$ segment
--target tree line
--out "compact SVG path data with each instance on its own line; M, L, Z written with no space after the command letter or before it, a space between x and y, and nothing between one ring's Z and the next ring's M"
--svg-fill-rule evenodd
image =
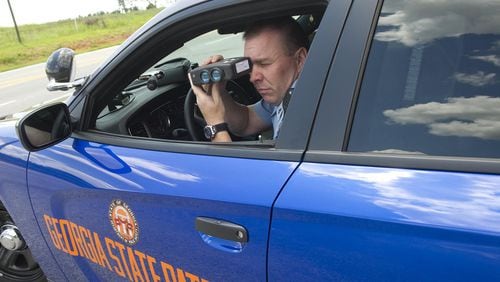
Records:
M138 4L142 2L143 3L147 4L146 9L158 8L157 7L157 0L118 0L118 4L121 12L126 12L136 10L138 10Z

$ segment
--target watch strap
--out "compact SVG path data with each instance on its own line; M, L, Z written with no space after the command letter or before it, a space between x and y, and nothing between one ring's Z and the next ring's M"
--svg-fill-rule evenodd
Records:
M205 136L207 139L211 139L215 138L215 137L218 132L227 131L228 131L228 127L227 123L223 122L225 123L221 123L214 125L209 125L205 126L205 131L204 129L205 135Z
M213 126L216 132L216 133L222 131L226 131L228 130L228 126L227 123L223 122L225 123L220 123Z

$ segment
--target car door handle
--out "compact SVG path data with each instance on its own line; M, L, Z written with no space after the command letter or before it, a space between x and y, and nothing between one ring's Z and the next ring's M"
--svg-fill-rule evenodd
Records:
M218 219L211 218L205 217L197 217L195 221L195 227L198 231L210 236L242 243L248 242L248 232L243 226L233 223Z

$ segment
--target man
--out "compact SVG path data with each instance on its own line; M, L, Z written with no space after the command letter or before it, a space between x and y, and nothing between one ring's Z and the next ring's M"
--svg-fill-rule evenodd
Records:
M233 101L225 89L225 82L200 87L191 84L197 99L197 103L208 125L214 129L211 138L213 142L232 142L228 129L234 134L241 136L246 136L260 133L273 127L273 139L277 138L284 113L283 103L301 72L307 55L307 38L300 26L290 17L284 17L259 22L248 28L243 37L245 41L244 48L244 56L249 57L253 64L250 80L262 97L261 101L249 106L240 105ZM205 60L202 65L214 63L223 59L219 54Z

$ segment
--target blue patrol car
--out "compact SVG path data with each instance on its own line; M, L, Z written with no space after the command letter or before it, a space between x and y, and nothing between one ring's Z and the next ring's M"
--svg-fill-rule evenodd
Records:
M88 77L71 80L73 52L65 48L54 53L47 63L51 89L75 88L74 94L64 103L45 106L16 121L5 121L0 124L0 271L2 280L15 281L198 281L500 281L500 1L348 0L282 0L262 1L218 0L210 1L180 1L160 13L129 38L104 64ZM265 134L243 138L227 144L213 144L202 138L202 118L191 93L186 72L212 53L232 57L242 55L241 33L249 22L286 15L294 17L309 35L311 44L307 60L294 91L277 141ZM235 101L251 105L260 98L245 76L226 84Z

